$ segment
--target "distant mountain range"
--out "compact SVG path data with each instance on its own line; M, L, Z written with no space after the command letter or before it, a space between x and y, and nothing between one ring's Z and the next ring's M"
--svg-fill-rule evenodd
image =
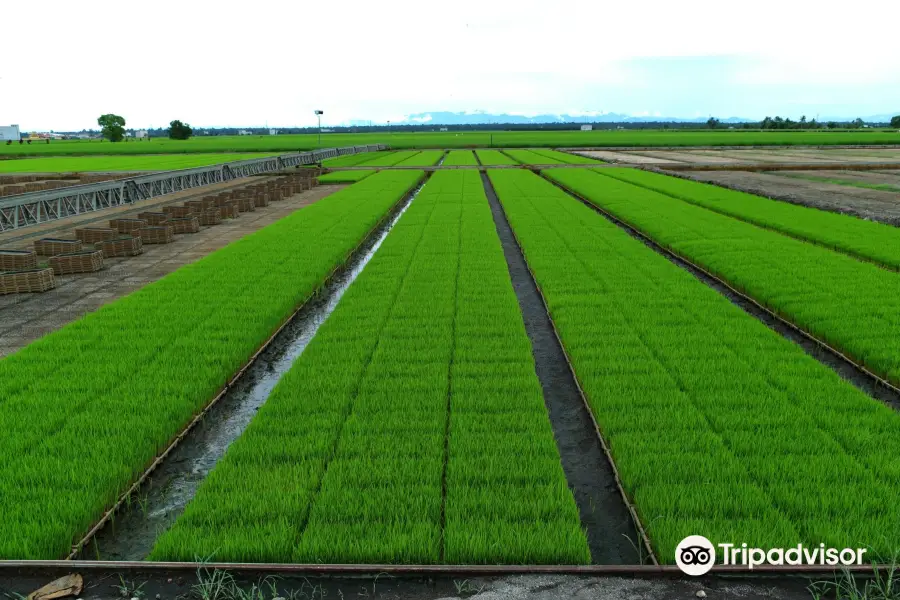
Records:
M682 123L705 123L709 117L684 118L660 116L635 116L619 113L604 113L580 115L556 114L543 114L530 117L503 113L497 114L480 111L455 113L443 111L437 111L407 115L404 120L392 122L397 125L467 125L490 124L539 124L562 123L640 123L659 122ZM866 122L873 123L889 122L892 115L883 114L860 117ZM734 123L757 122L759 120L738 117L719 118L721 123ZM829 117L819 117L819 122L836 121L850 121L857 117ZM351 120L349 124L353 126L368 125L369 121ZM810 120L815 115L806 115ZM790 117L796 120L799 117Z

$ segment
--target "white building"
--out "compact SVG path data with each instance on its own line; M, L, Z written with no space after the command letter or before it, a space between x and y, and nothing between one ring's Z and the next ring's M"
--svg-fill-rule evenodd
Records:
M0 141L19 141L21 138L20 130L18 125L11 125L9 126L0 126Z
M580 130L583 131L592 131L593 128L591 124L587 124L585 125L581 125Z
M140 139L149 137L148 136L148 131L146 130L136 130L134 136L134 137Z
M238 135L247 136L251 135L251 132L247 130L239 130Z
M447 132L448 130L448 128L447 127L443 127L438 131L443 132Z

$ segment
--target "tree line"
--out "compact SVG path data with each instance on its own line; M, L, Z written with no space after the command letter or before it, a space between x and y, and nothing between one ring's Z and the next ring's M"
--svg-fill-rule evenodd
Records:
M125 118L119 115L110 113L102 115L98 119L98 124L101 128L101 135L105 138L112 142L120 142L125 138L126 132L125 126L126 122ZM193 129L188 125L179 120L172 120L166 133L170 139L179 140L185 140L191 137L193 133Z

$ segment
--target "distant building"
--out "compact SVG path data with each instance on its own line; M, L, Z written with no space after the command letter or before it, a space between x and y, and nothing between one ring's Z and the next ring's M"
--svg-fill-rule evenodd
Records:
M274 135L278 135L278 130L276 129L269 129L269 135L276 136Z
M0 126L0 141L19 141L21 138L21 134L18 125L11 125L9 126Z
M134 134L134 138L140 139L147 138L148 136L148 131L146 130L136 130Z
M239 130L238 133L238 135L247 136L251 135L251 132L247 130Z
M587 124L585 125L581 125L580 130L583 131L592 131L593 127L591 124Z
M446 127L442 127L441 129L440 127L440 132L447 132L448 130L448 128Z

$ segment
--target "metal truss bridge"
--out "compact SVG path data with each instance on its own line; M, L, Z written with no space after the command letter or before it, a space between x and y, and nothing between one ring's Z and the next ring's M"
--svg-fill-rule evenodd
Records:
M302 165L315 164L327 159L345 155L386 149L385 145L363 145L338 148L331 148L302 153L297 153L231 162L211 166L165 172L99 183L73 186L52 190L33 192L7 197L0 199L0 233L55 220L127 204L193 188L230 181L245 177L281 171Z

